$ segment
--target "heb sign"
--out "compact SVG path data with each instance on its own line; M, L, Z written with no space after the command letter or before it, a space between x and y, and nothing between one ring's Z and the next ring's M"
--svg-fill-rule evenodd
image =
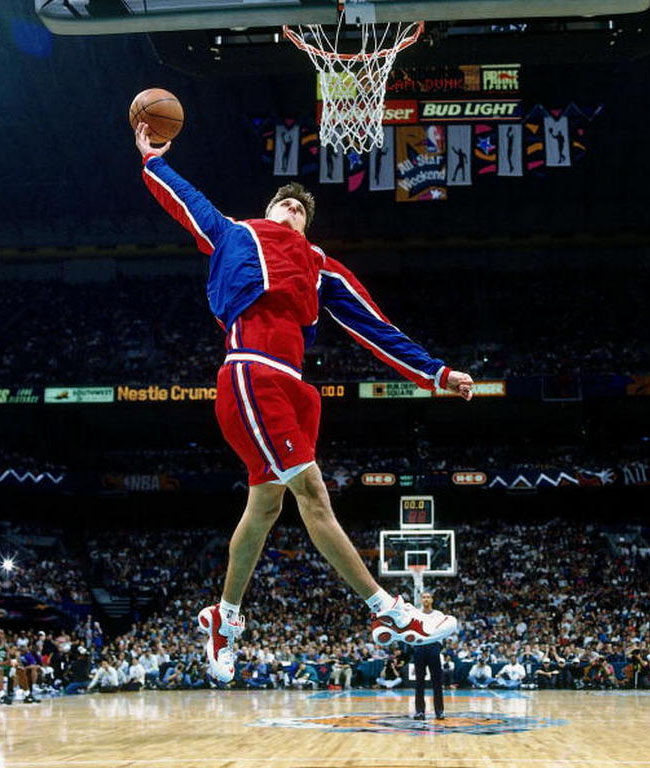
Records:
M462 471L460 472L455 472L452 476L452 481L455 485L464 486L479 486L484 485L487 481L487 475L481 471Z
M370 486L393 486L396 482L396 476L392 473L373 473L369 472L363 474L361 480L363 485Z
M523 116L521 99L485 99L480 100L428 101L420 101L419 106L419 120L423 122L432 121L438 122L451 121L481 121L486 120L495 121L518 120Z

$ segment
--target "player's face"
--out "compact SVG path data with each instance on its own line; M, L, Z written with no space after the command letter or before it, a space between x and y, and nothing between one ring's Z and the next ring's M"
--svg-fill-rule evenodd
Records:
M292 198L285 198L274 205L269 212L267 218L270 220L288 227L304 235L306 223L306 212L302 203L296 199Z

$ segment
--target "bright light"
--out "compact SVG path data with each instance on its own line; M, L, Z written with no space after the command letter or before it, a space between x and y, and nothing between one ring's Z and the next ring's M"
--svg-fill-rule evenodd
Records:
M14 570L15 566L14 559L12 558L5 557L2 562L2 569L8 573Z

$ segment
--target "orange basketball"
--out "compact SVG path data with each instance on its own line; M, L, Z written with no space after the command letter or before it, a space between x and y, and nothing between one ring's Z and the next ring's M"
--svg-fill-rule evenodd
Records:
M134 131L140 121L149 125L152 144L163 144L177 136L183 126L184 114L182 106L177 98L169 91L158 88L150 88L140 93L133 99L129 111L129 121Z

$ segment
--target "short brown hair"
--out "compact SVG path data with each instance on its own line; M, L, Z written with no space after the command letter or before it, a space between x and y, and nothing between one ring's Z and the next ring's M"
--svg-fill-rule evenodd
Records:
M279 188L268 204L264 215L268 216L274 205L287 198L293 198L301 202L305 209L306 215L306 223L305 230L309 228L313 220L315 212L315 201L313 195L303 187L300 183L294 181Z

